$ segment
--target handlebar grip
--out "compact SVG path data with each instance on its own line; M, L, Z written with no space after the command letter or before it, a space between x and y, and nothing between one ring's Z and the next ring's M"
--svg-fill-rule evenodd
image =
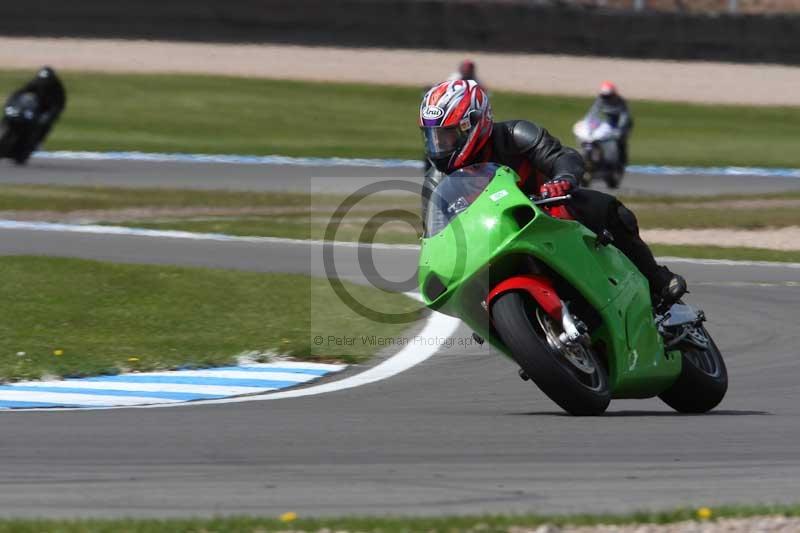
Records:
M555 197L547 198L538 198L534 196L531 196L530 199L534 205L540 206L543 205L549 205L553 204L566 202L572 199L571 195L567 194L567 195Z

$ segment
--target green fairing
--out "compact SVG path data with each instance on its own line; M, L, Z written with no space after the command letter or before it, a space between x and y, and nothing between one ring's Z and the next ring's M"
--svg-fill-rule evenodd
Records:
M517 186L518 176L508 167L498 167L493 179L472 204L459 214L438 234L423 239L419 264L419 282L425 303L440 312L460 318L476 332L504 353L510 355L500 339L493 333L489 314L483 303L492 287L507 277L521 273L517 270L521 256L531 256L548 267L579 293L597 313L602 321L591 331L592 341L607 358L612 398L643 398L655 396L668 389L681 372L680 352L666 352L661 338L654 323L648 283L635 266L614 246L597 246L597 235L578 222L553 218L537 207ZM431 301L432 283L434 273L446 289Z

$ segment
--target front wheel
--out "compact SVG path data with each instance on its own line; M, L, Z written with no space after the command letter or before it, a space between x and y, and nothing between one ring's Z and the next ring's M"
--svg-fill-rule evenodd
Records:
M0 124L0 157L8 157L17 141L17 137L4 119Z
M661 400L677 411L683 413L705 413L717 406L725 396L728 386L727 370L720 351L704 327L699 326L692 328L686 341L676 346L682 353L682 368L681 373L674 384L666 391L659 396Z
M558 335L563 331L562 326L548 315L526 293L510 292L500 296L492 306L493 323L501 339L511 352L517 363L547 396L567 412L573 415L598 415L605 411L610 401L610 394L607 371L593 349L581 345L565 346L558 341Z
M23 149L25 150L20 150L15 153L12 157L16 165L25 165L31 156L33 151L29 149Z
M604 176L604 180L608 188L615 189L619 187L624 176L624 170L620 169L615 169L610 171Z
M30 132L29 135L19 139L19 140L12 150L11 155L12 158L17 165L25 165L36 148L36 142L31 137Z

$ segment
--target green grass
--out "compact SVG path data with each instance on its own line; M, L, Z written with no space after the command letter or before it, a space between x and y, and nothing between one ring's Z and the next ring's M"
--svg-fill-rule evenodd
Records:
M48 149L173 151L215 153L274 154L301 156L384 157L419 158L421 147L416 118L422 88L264 80L211 76L165 75L129 75L67 72L63 76L69 93L67 110L47 144ZM631 103L636 122L631 148L632 162L686 165L727 165L800 166L800 151L796 150L796 139L800 137L800 107L722 106L636 101ZM492 98L497 120L524 118L538 122L572 145L571 125L588 109L590 99L494 92ZM32 72L0 71L0 92L7 93L27 79Z
M641 228L688 229L726 228L748 230L800 226L800 207L775 207L767 209L664 208L656 209L635 209ZM153 229L166 229L198 232L221 233L244 236L268 236L303 239L322 239L328 224L317 220L329 217L330 213L311 214L315 221L310 223L308 214L289 217L284 216L218 217L199 220L179 219L152 221L146 220L125 222L121 225ZM380 229L374 236L373 241L393 244L416 243L419 239L411 225L403 226L392 226L388 229ZM344 223L336 234L336 240L353 241L370 239L362 236L362 228L375 228L375 223L367 224L362 217L359 222Z
M81 210L107 210L142 207L163 208L201 208L205 207L222 208L288 208L310 212L332 213L348 197L340 194L310 194L302 192L268 192L164 188L158 187L150 188L101 186L79 186L0 184L0 211L39 211L43 210L64 213ZM410 194L374 195L360 200L356 198L355 211L365 208L371 213L388 207L419 210L419 197Z
M696 509L680 509L675 511L653 512L642 512L625 515L591 515L555 516L537 515L503 516L495 515L464 517L410 518L351 518L301 519L288 523L268 518L238 517L203 519L158 519L34 520L5 519L0 521L0 533L39 533L43 532L74 533L218 533L317 532L324 531L371 533L506 533L513 527L534 527L545 524L562 525L637 524L665 524L696 519ZM800 516L800 506L731 506L714 509L714 518L741 518L771 515L794 517Z
M204 207L232 208L247 207L287 207L308 208L311 204L311 197L306 193L276 192L262 192L152 188L127 188L92 186L16 185L0 185L0 210L44 210L64 213L79 210L116 209L139 207L165 208ZM315 203L324 203L328 195L315 198ZM340 196L332 197L332 201L339 203Z
M195 221L152 223L134 223L126 224L132 227L142 227L152 229L173 229L186 231L220 233L239 235L265 235L279 237L305 239L311 238L320 239L324 234L324 227L320 225L310 229L308 225L271 222L221 220L219 221ZM785 251L753 248L723 247L700 245L670 245L654 244L650 246L656 255L705 259L720 259L783 262L800 262L800 251ZM396 232L383 232L379 231L374 241L392 244L416 244L420 240L412 234ZM345 230L337 233L337 240L358 240L358 231Z
M699 245L669 245L655 244L651 246L655 255L660 256L686 257L700 259L721 259L749 261L792 262L800 262L800 251L784 251L752 248L722 247Z
M700 197L636 196L619 197L622 201L631 207L637 215L641 228L689 229L716 228L757 229L772 227L800 226L800 191L788 191L779 193L763 193L744 195L736 195L732 194ZM735 202L747 202L737 206Z
M324 240L329 224L330 212L317 217L313 215L315 222L310 222L308 215L288 217L282 216L218 217L199 220L137 221L126 222L121 225L130 227L163 230L174 230L205 233L219 233L240 236L264 236L297 239L305 239ZM413 218L409 225L399 224L387 227L381 226L379 221L366 221L360 217L357 222L349 222L341 224L336 231L334 240L386 243L391 244L414 244L419 242L419 229L415 229ZM326 220L317 222L318 218Z
M772 227L800 226L800 206L793 207L771 207L767 209L731 209L697 208L645 209L635 209L641 228L686 229L721 228L752 229L760 229Z
M333 194L311 196L305 193L279 192L248 192L168 189L33 185L0 185L0 211L25 211L40 210L64 213L80 210L109 210L140 207L157 208L294 208L295 212L285 212L267 215L238 215L207 217L197 221L196 216L176 217L165 216L157 220L132 220L124 225L149 228L295 238L321 238L332 214L345 197ZM741 200L754 201L783 201L800 199L800 191L776 194L742 195L724 195L699 199L695 197L637 196L621 198L633 206L643 228L729 228L752 229L770 227L800 226L800 207L782 205L754 208L730 208L725 202ZM388 207L398 207L415 214L419 208L418 199L410 196L371 197L358 205L353 215L362 219ZM379 230L378 241L391 243L414 243L417 238L410 227L392 227ZM357 222L342 225L338 240L358 240L362 227ZM377 227L379 220L375 220L370 227ZM416 217L408 216L403 219L413 221Z
M712 205L719 202L742 201L769 201L796 200L800 199L800 190L788 190L779 192L760 192L744 194L738 193L733 193L714 195L697 195L689 196L649 194L642 193L634 194L621 194L617 196L621 201L627 204L658 204L673 205L678 204L695 206L699 207Z
M305 239L321 239L336 208L345 197L338 195L310 196L304 193L275 193L98 187L76 187L33 185L0 185L0 210L25 212L44 210L65 214L79 210L107 210L107 216L122 208L186 208L205 207L237 209L242 208L289 208L295 211L264 215L240 215L205 217L199 219L193 215L124 221L111 224L154 229L217 233L245 236L266 236ZM698 228L721 227L747 229L789 226L800 226L800 208L783 206L753 209L729 208L725 202L798 200L800 192L790 193L751 195L724 195L699 199L695 197L657 197L635 196L622 199L633 205L643 228ZM336 240L354 241L360 238L368 217L388 207L403 209L413 214L401 218L412 223L418 222L413 215L418 209L418 198L409 197L369 197L346 217L336 234ZM747 248L729 248L702 246L676 246L654 245L660 254L690 257L800 262L800 252L786 252ZM367 226L376 231L374 241L395 244L413 244L419 242L413 226L400 223L383 227L379 218Z
M312 342L312 337L375 335L388 338L401 334L405 325L381 324L359 316L344 305L333 292L327 281L297 275L267 274L180 267L119 264L71 259L20 256L0 258L0 301L0 379L38 378L43 375L76 376L115 373L122 369L151 370L184 366L209 366L231 363L236 355L249 351L282 353L306 360L339 360L352 363L365 360L377 350L367 342L356 342L349 346L328 342L318 346ZM390 294L366 286L345 286L360 303L390 313L412 312L420 305L403 295Z

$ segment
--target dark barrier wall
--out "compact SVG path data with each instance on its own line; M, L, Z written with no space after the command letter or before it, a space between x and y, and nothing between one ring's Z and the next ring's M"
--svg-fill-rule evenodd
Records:
M0 0L0 35L113 37L229 42L277 42L327 45L401 47L606 55L634 57L787 63L800 64L800 16L711 16L606 12L563 8L539 8L521 3L418 0L305 0L287 1L265 0L133 0L122 2L107 0L28 0L24 2Z

